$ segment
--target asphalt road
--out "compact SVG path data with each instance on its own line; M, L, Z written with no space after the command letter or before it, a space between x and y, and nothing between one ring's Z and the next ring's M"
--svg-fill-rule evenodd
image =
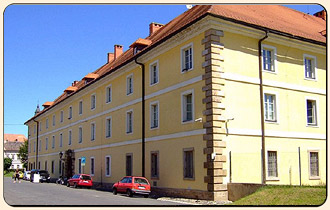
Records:
M20 183L13 183L11 178L5 177L3 181L4 198L6 203L11 206L28 206L32 205L43 206L59 206L57 205L66 206L132 206L130 205L139 206L161 206L166 205L177 206L182 204L178 203L158 200L150 198L145 198L141 196L127 197L126 195L122 194L113 195L111 192L99 191L92 189L69 188L63 185L59 185L52 183L32 183L24 180Z

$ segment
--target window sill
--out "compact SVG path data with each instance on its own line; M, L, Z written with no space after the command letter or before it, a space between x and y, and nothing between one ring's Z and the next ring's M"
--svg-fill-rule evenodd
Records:
M159 84L159 80L158 82L150 84L149 86L151 87L156 85Z
M277 75L277 71L275 69L274 71L262 69L262 73L263 72L269 73Z
M267 177L266 181L280 181L279 177Z
M110 139L112 137L110 136L106 136L106 139Z
M132 132L126 132L126 135L130 135L134 133Z
M195 122L192 120L185 120L187 121L182 121L182 124L187 124Z
M310 175L309 180L320 180L321 178L319 176L311 177Z
M312 79L314 78L306 78L305 76L304 80L317 82L317 79L316 78Z
M159 126L155 127L150 127L150 130L155 130L159 129Z
M279 124L279 122L277 121L271 121L265 120L265 123L272 124L280 125Z
M193 68L189 69L181 69L181 74L183 74L189 72L193 70Z
M183 180L191 181L195 181L195 178L183 178Z
M113 101L107 101L106 104L109 104Z
M317 128L319 128L319 125L309 124L307 124L306 127Z
M133 94L133 92L131 93L126 93L126 96L129 96Z

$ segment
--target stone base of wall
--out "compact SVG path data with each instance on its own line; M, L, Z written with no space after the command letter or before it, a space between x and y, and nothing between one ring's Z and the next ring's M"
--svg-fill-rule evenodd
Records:
M264 185L260 184L242 183L229 183L227 184L228 192L228 200L233 201L239 200L240 198L244 197L253 193L258 189Z

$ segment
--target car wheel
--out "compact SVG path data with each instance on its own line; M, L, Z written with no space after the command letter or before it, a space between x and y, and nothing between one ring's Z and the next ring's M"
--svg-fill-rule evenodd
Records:
M77 188L77 183L74 183L74 188Z
M70 183L68 181L67 186L68 187L70 187Z
M133 192L129 189L127 191L127 195L128 197L132 197L133 196Z
M117 195L117 189L115 188L113 188L113 194L116 195Z

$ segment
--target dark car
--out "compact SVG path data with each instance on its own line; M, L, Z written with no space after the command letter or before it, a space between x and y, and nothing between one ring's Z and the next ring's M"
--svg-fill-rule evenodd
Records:
M50 181L50 176L47 170L33 169L31 171L31 176L30 181L33 182L34 180L34 176L35 174L39 174L40 176L39 182L45 182L49 183Z
M67 187L74 186L74 188L81 187L86 187L90 189L93 185L92 177L88 174L75 174L74 176L67 181Z
M125 177L124 177L119 181L113 185L113 194L116 195L118 191L119 192L123 193L127 193L128 196L131 197L135 194L141 194L145 196L143 197L148 197L151 191L150 190L150 184L148 180L144 177L127 176Z

